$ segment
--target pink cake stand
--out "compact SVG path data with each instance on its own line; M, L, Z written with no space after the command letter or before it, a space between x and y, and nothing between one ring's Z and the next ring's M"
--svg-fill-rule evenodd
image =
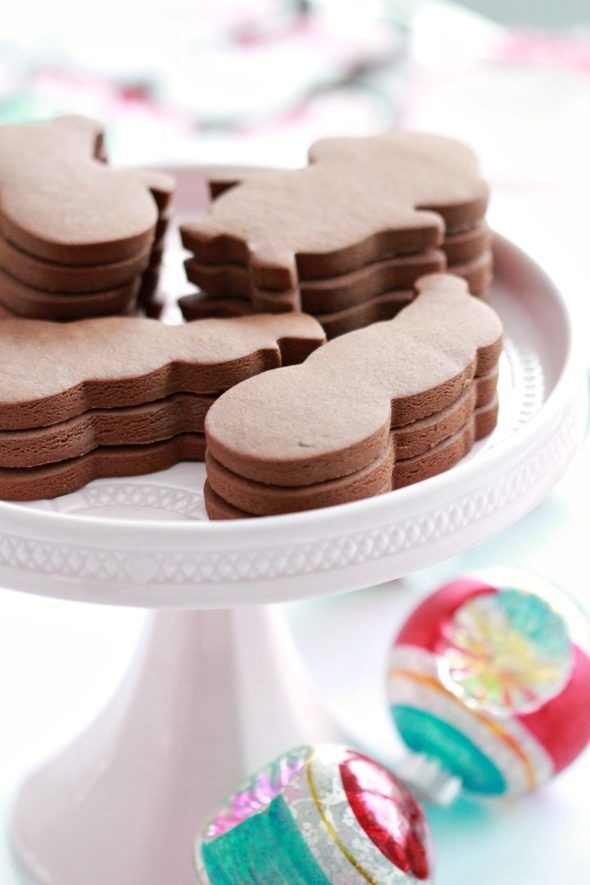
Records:
M200 824L240 780L246 768L299 740L331 737L330 726L277 603L351 591L399 577L467 549L518 520L548 493L570 462L582 438L586 416L585 378L576 357L566 306L552 282L526 255L499 237L495 241L496 275L490 300L505 322L506 346L500 373L500 418L497 430L454 469L431 480L376 498L319 511L240 522L208 523L203 509L203 465L183 464L167 471L138 478L97 481L77 493L56 500L23 505L0 503L0 586L74 600L149 607L144 635L128 673L109 705L84 734L27 778L15 802L12 827L13 841L22 864L37 882L55 885L188 885L195 882L191 844ZM179 217L203 201L202 172L176 169L180 184L177 210ZM174 245L167 259L166 292L177 295L188 290Z

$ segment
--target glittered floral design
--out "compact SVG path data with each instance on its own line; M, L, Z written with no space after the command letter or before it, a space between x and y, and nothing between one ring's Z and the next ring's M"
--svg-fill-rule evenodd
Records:
M256 813L264 810L304 766L310 751L309 747L298 747L276 760L270 765L256 772L244 786L229 801L207 828L206 838L214 838L221 835Z
M445 626L439 652L439 674L445 685L468 705L498 715L523 714L537 709L561 692L568 681L572 666L572 649L565 621L549 604L534 594L510 589L503 589L499 592L476 596L460 607Z

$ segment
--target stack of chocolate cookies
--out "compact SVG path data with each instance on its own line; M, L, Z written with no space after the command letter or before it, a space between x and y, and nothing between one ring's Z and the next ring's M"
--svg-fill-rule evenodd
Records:
M0 347L4 367L0 377L0 498L12 500L35 500L69 493L98 477L141 474L163 469L183 460L203 460L205 452L204 423L207 410L222 392L262 371L302 361L326 340L320 325L310 317L295 312L170 326L141 317L105 317L60 325L41 321L8 319L0 323Z
M498 409L496 390L498 361L502 348L502 325L492 308L469 295L465 281L455 276L438 273L419 280L416 299L394 319L352 332L322 347L299 366L273 371L247 381L222 396L209 411L206 422L207 464L206 504L209 517L219 519L280 514L340 504L386 492L427 478L450 468L495 427Z
M310 165L302 170L258 173L233 186L216 187L217 196L204 218L181 226L183 243L193 254L185 263L187 276L205 295L183 298L180 305L187 320L208 314L301 309L316 317L330 338L393 316L414 298L413 283L425 274L447 270L466 279L472 294L481 294L491 281L492 263L490 235L485 219L489 190L480 175L475 155L465 145L450 139L415 133L398 132L371 138L332 139L318 143L310 150Z
M45 123L1 127L0 132L0 306L9 314L38 319L67 320L129 312L137 306L139 299L148 300L156 285L174 182L168 175L155 171L114 170L105 163L102 125L88 118L72 116Z

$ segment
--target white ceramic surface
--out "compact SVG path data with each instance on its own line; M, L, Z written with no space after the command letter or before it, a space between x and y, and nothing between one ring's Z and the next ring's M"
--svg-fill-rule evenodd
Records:
M10 588L89 601L153 607L202 608L254 604L330 594L383 582L434 562L477 543L520 518L549 491L568 465L582 437L586 405L582 373L572 348L572 335L564 302L549 278L517 248L498 237L495 244L496 278L490 297L505 323L506 347L501 366L499 423L494 433L451 471L421 483L379 497L327 509L278 517L216 523L207 522L202 499L203 465L182 464L163 472L135 478L97 481L76 493L51 501L17 504L0 502L0 585ZM181 171L177 217L182 218L190 204L203 203L202 180L191 169ZM168 299L186 291L178 245L169 251L164 284ZM165 318L177 320L177 309L169 307Z

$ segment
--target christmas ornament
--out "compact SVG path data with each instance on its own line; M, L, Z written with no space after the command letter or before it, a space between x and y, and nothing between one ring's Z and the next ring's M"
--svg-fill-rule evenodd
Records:
M339 745L322 744L297 747L254 774L205 827L196 845L196 864L201 881L213 885L249 885L272 883L288 885L350 885L368 882L383 885L430 881L432 862L428 827L419 805L392 773L368 757Z
M456 579L440 588L415 609L398 634L389 657L388 690L392 718L406 746L421 759L436 763L415 776L416 786L428 794L439 790L441 773L469 792L487 795L517 794L535 789L572 762L590 741L590 666L587 621L565 594L530 574L507 570ZM410 769L421 772L415 761L400 769L404 778ZM439 776L439 786L431 791L427 780Z

